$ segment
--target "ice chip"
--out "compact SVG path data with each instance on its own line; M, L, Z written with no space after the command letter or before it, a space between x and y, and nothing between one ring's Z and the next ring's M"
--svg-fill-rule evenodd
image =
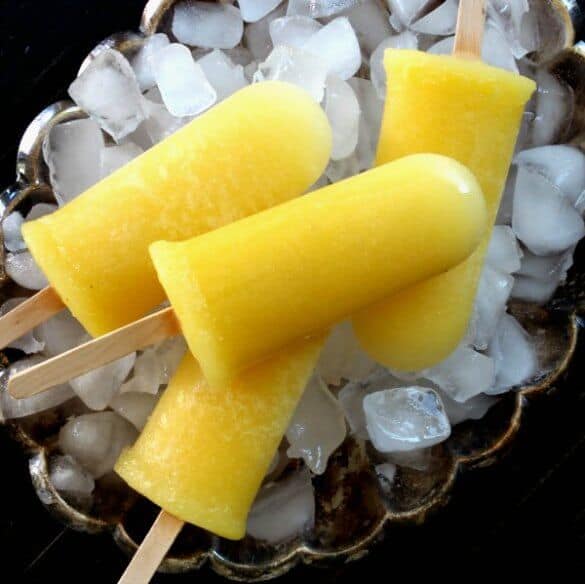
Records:
M425 371L423 376L438 386L453 399L459 402L464 402L493 388L495 381L495 366L493 361L490 357L476 351L472 348L462 344L445 360L434 367Z
M34 331L35 336L45 345L45 353L51 357L62 353L70 349L79 345L87 339L88 335L81 325L71 314L68 310L63 310L36 327Z
M509 46L515 58L519 59L539 48L540 42L540 34L536 10L530 11L528 0L490 0L487 4L487 16L504 35Z
M282 5L257 22L249 24L245 27L244 36L245 44L257 61L262 61L266 59L272 50L273 44L270 35L269 29L271 22L285 15L285 7Z
M217 98L216 92L207 79L200 65L195 62L188 48L178 43L172 43L155 54L151 60L155 79L166 107L171 114L178 117L187 116L194 116L204 111L214 104Z
M363 404L367 422L367 430L374 446L378 451L388 453L409 451L432 446L447 439L450 434L450 426L439 395L432 389L414 386L384 390L370 394L365 397Z
M27 246L22 237L21 228L23 221L23 217L18 211L14 211L4 218L2 222L2 227L4 243L4 247L9 251L14 252L25 250Z
M112 49L105 49L96 56L69 87L69 94L79 107L89 114L98 124L105 131L118 141L133 132L146 116L143 97L140 90L136 76L130 64L122 54Z
M483 394L478 395L463 402L460 402L453 399L445 392L439 389L439 394L441 397L443 404L451 425L454 426L468 420L476 420L481 419L494 404L497 403L497 399Z
M446 0L433 10L415 22L410 25L411 30L424 34L444 36L453 34L455 31L455 27L457 19L458 5L458 0Z
M42 362L46 359L40 355L36 355L31 357L19 360L0 372L0 420L5 419L16 419L21 418L42 412L56 407L74 397L74 392L68 384L59 385L52 388L48 391L23 399L16 399L11 396L7 389L7 383L9 376Z
M77 395L91 410L101 410L105 409L119 390L132 368L136 359L136 354L132 353L120 359L98 368L90 371L76 378L70 380L70 384Z
M164 105L155 103L149 103L147 108L148 112L148 116L138 130L143 131L146 136L147 141L152 145L157 143L169 136L185 125L190 120L189 116L185 118L173 116Z
M144 152L137 144L129 143L111 146L104 148L101 153L101 172L102 178L104 178L125 165Z
M18 349L28 354L37 353L43 350L46 344L35 336L35 330L24 333L24 335L8 344L7 347ZM4 302L0 307L0 316L5 315L27 299L23 297L13 297Z
M359 5L360 0L289 0L287 11L287 15L296 15L307 16L313 18L318 18L329 17L340 13Z
M360 106L357 98L351 86L345 81L334 75L329 75L326 82L325 105L325 112L332 128L333 140L331 159L336 160L345 158L351 155L357 146L360 120Z
M585 188L585 154L575 147L567 145L546 145L522 151L514 159L515 164L531 168L542 174L561 191L574 205Z
M241 12L242 17L245 22L256 22L272 11L284 1L282 0L239 0L238 4Z
M303 16L286 16L277 18L270 22L269 29L270 37L274 46L283 45L299 48L303 48L306 43L323 25L317 21L311 18Z
M506 314L499 322L494 340L490 346L490 353L494 361L496 370L496 381L494 386L488 393L492 395L502 393L531 379L536 373L538 369L538 361L534 345L527 333L513 316Z
M216 92L218 101L220 101L249 84L244 74L244 70L242 65L236 65L220 50L217 49L198 60L198 63L202 69L207 79Z
M295 537L314 525L315 509L314 493L309 472L305 468L275 483L270 483L264 486L260 491L249 514L247 525L247 533L254 538L272 543L277 543Z
M321 353L316 369L319 374L327 384L339 385L343 379L350 381L357 381L366 377L376 369L376 363L369 358L359 345L352 329L351 322L347 321L336 326L332 331Z
M538 255L550 255L559 253L576 244L585 234L585 227L582 218L569 199L554 185L542 175L528 168L520 167L517 174L514 197L512 227L517 237L534 253Z
M559 283L558 279L552 278L547 280L543 280L536 278L521 276L516 276L511 296L516 299L538 304L545 304L553 297Z
M59 207L56 205L44 203L40 203L33 206L27 215L25 221L33 220L55 212Z
M428 471L432 458L432 447L427 448L423 448L407 451L398 451L390 453L387 453L385 457L388 462L398 467L404 467L414 469L423 472Z
M161 367L161 375L160 380L161 384L168 384L178 367L187 349L186 343L182 335L165 340L154 347Z
M75 497L91 495L95 487L95 482L92 476L74 459L70 456L57 455L49 459L49 478L51 483L58 492L75 496Z
M279 80L294 84L308 92L317 102L321 102L323 98L325 83L327 76L327 67L312 55L300 49L284 46L277 46L263 63L259 63L258 70L254 76L254 81Z
M385 50L390 48L395 49L418 49L418 41L416 35L408 30L399 34L391 36L380 43L373 52L370 58L370 77L380 99L385 99L386 93L386 76L383 61Z
M338 161L331 160L325 170L325 174L329 180L333 183L355 175L361 171L359 158L357 153L355 153L344 159L336 160Z
M572 266L572 260L573 248L564 253L550 256L538 256L527 251L523 256L518 274L524 276L544 280L548 280L553 279L557 281L564 280L568 269Z
M312 376L297 407L286 433L286 437L290 445L286 454L291 458L303 458L310 470L316 474L321 474L325 471L329 457L341 444L345 438L346 428L343 410L338 402L321 379L317 376Z
M114 411L134 425L137 430L141 431L145 425L158 400L156 396L146 393L128 392L130 393L116 394L109 404Z
M14 253L10 252L6 254L4 267L8 276L17 284L25 288L33 290L40 290L48 285L48 281L34 260L29 251L22 251Z
M386 492L390 491L392 486L394 482L397 469L396 465L392 463L386 462L387 463L382 463L375 466L374 469L381 482L382 489Z
M167 35L163 33L157 33L150 36L147 36L142 47L131 60L131 64L133 68L139 84L140 89L143 91L150 89L155 85L155 81L152 70L151 61L153 55L163 48L167 46L170 42Z
M471 321L472 341L475 348L479 350L485 350L495 334L496 327L506 308L515 279L509 274L493 267L490 263L485 263L480 279Z
M359 4L344 14L349 20L357 36L362 49L366 54L370 54L385 38L391 35L393 31L389 21L388 13L377 0L362 0Z
M134 364L134 369L133 376L125 383L121 386L121 393L128 393L126 392L139 393L156 394L162 382L163 368L160 358L155 347L149 347L138 355Z
M318 31L305 43L303 50L314 55L325 64L328 73L338 75L342 80L347 80L357 72L362 62L360 46L354 30L346 17L339 17L329 23Z
M390 21L393 27L397 30L402 30L409 26L424 14L427 13L432 6L437 4L436 0L385 0L388 6L391 14Z
M486 258L487 263L491 265L493 268L509 274L513 274L520 270L523 253L519 246L513 231L509 226L501 225L496 225L493 229L488 248Z
M53 126L43 144L43 155L49 169L50 182L58 202L62 205L79 195L100 180L100 153L104 146L103 135L97 123L91 119L79 119Z
M133 443L139 433L132 424L114 412L100 412L80 416L69 420L61 429L59 433L59 447L63 453L72 457L96 479L113 470L115 464L122 450Z
M223 3L192 1L185 1L175 5L172 23L172 33L180 43L198 47L227 49L235 47L240 42L243 32L243 20L239 9L229 4Z

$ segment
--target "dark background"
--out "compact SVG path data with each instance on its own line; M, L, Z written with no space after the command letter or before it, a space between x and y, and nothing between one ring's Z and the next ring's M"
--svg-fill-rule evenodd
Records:
M353 582L367 574L388 582L403 578L472 579L488 576L506 580L513 570L527 577L552 573L556 582L585 581L585 391L580 368L585 354L582 342L568 379L556 394L531 405L514 449L495 467L468 473L457 482L450 505L422 526L397 530L367 558L343 568L324 570L299 568L280 580L287 583L305 579L326 582ZM80 63L93 46L114 31L136 29L145 0L0 0L0 186L13 182L16 146L27 123L47 105L66 96L65 89L74 76ZM109 535L87 535L66 529L45 512L30 484L26 460L18 446L0 429L0 583L68 582L115 582L128 562ZM218 582L223 580L207 569L187 576L157 576L154 581L160 584L183 582Z

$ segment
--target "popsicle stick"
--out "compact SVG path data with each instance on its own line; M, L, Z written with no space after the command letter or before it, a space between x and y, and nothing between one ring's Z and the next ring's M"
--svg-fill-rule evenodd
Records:
M46 287L22 303L0 318L0 349L4 348L11 342L17 339L27 332L45 321L65 308L65 306L54 289L50 287Z
M459 56L480 57L484 30L485 16L485 0L460 0L453 53Z
M179 334L180 328L171 308L166 308L117 330L72 349L46 361L18 373L9 379L8 390L13 397L20 399L35 395L51 387L77 377L88 371L109 363L132 352Z
M161 511L117 584L144 584L150 582L160 564L183 527L184 522L163 510Z

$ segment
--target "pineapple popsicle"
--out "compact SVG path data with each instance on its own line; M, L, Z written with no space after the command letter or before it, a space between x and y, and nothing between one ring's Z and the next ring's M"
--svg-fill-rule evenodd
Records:
M447 357L461 341L467 329L483 263L513 153L524 107L535 88L533 81L518 75L489 66L477 60L428 54L406 50L386 50L384 61L388 82L386 103L377 155L377 165L419 152L432 152L451 157L468 166L478 179L486 199L490 226L481 245L466 261L449 271L400 292L355 316L353 320L355 331L364 349L376 360L398 370L413 371L432 366Z
M404 158L185 242L155 242L150 249L155 267L191 350L211 386L216 387L229 383L243 370L254 365L295 340L320 333L338 321L400 289L447 270L468 257L482 239L486 224L485 202L475 177L463 165L442 156L421 154Z
M32 254L63 302L94 337L136 320L165 299L148 254L148 244L160 239L181 240L201 234L301 195L318 179L327 164L331 148L331 130L322 109L301 89L281 82L267 82L242 89L130 163L100 182L58 211L23 226L23 236Z
M207 384L196 361L188 354L170 383L136 443L120 455L115 470L130 486L176 517L230 539L240 539L245 535L247 515L316 363L324 339L317 337L288 348L261 365L248 371L233 383L213 389Z

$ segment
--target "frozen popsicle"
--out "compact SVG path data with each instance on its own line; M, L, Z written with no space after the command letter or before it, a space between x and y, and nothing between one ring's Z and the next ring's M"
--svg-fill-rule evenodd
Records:
M177 322L211 387L225 386L242 372L294 341L320 333L335 323L405 287L445 271L464 260L482 239L486 223L485 201L475 177L461 164L442 156L421 154L410 156L324 188L209 233L181 242L157 242L150 247L158 276L172 307L13 376L8 383L13 396L23 397L80 374L148 344L147 337L155 332L152 343L161 339L157 322L166 334L178 334Z
M475 59L452 56L438 56L410 50L386 50L384 64L388 80L386 103L377 155L377 164L383 164L407 155L423 152L433 152L454 158L471 169L478 179L486 198L490 227L478 249L464 262L448 272L403 290L355 316L353 321L356 333L364 349L376 360L398 370L413 371L432 366L447 357L461 341L467 329L490 234L496 215L518 132L524 107L535 87L533 81L516 74L489 66Z
M121 455L114 470L133 488L176 517L230 539L241 539L245 534L247 515L276 450L281 441L299 400L313 370L324 339L316 337L288 348L256 368L251 369L233 383L213 389L207 384L197 363L190 354L186 356L135 444Z
M323 111L306 93L292 85L275 81L250 86L238 92L93 187L58 211L23 226L23 235L33 255L61 300L92 335L97 336L135 320L162 302L164 298L148 253L148 244L160 239L181 240L212 230L302 194L318 179L328 161L331 147L331 131ZM6 334L18 334L19 321L11 322L12 331L2 325L2 341Z

